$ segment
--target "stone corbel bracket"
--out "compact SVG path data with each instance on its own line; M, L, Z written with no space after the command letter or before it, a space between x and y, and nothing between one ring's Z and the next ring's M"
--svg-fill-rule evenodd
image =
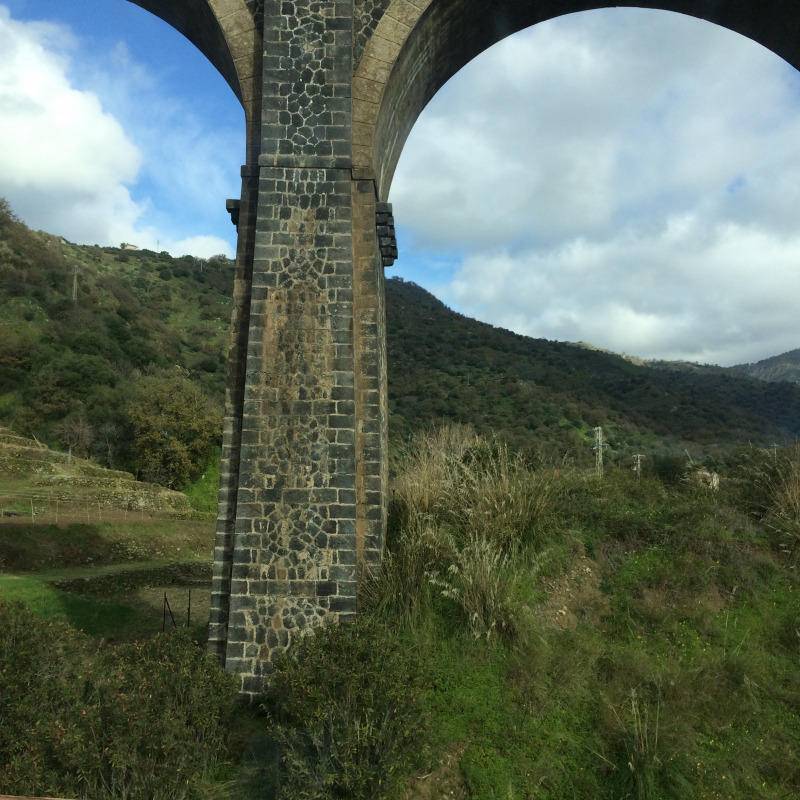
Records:
M388 267L393 265L398 256L398 252L394 221L391 204L384 202L376 202L376 221L377 233L382 262L384 268Z
M226 199L226 209L230 216L232 224L235 226L238 233L240 215L241 201L237 199Z

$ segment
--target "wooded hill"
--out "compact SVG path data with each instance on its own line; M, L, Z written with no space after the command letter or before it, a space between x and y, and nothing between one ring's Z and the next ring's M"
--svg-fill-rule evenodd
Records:
M144 250L73 245L60 238L27 229L0 200L0 424L57 448L75 447L77 455L89 455L98 462L179 487L211 450L194 448L180 478L164 476L164 465L149 463L141 425L155 418L153 404L168 391L214 407L217 418L223 401L234 264L222 256L204 260ZM800 387L786 383L765 383L732 370L669 364L639 366L621 357L575 345L528 338L455 314L418 285L391 278L387 283L390 433L396 439L441 420L470 423L482 434L497 433L526 453L551 459L592 460L593 428L602 425L611 458L626 458L634 452L688 451L697 456L717 455L735 443L781 444L794 441L800 430ZM188 452L199 437L209 437L208 426L187 432L183 446Z
M471 423L481 434L499 433L516 448L557 457L592 458L592 428L601 425L613 451L619 455L664 448L712 454L737 443L771 444L793 442L800 430L800 387L787 383L767 383L724 368L661 362L643 366L612 354L572 344L525 337L456 314L418 285L394 279L387 282L391 424L394 431L407 430L442 418Z
M75 245L45 233L30 231L15 217L4 201L0 201L0 424L55 447L72 448L78 456L90 456L103 466L121 468L176 489L205 466L221 433L220 411L224 397L225 367L234 265L222 256L203 261L189 257L174 260L168 253ZM170 426L159 433L169 437L169 448L161 448L165 461L153 458L158 423Z
M800 349L795 349L782 354L753 363L737 365L731 369L762 380L775 382L780 381L786 381L800 384Z

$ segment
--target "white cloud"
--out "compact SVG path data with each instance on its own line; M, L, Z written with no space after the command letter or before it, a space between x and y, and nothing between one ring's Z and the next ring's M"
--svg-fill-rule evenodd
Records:
M428 284L457 309L532 336L583 341L639 355L732 363L760 358L800 346L800 325L791 306L800 289L800 231L796 211L800 203L800 77L786 63L754 43L720 28L681 15L632 9L612 9L563 17L511 37L471 63L433 99L415 127L399 164L391 197L403 240L399 264L436 259L439 251L458 254L452 280L432 273Z
M5 196L14 210L29 226L65 236L69 241L117 245L123 241L179 254L233 254L233 234L228 240L216 233L233 231L224 208L225 197L238 195L238 161L235 134L235 121L198 120L188 111L186 98L170 96L146 66L135 61L122 41L108 50L92 46L62 25L13 20L5 6L0 5L0 186L0 196Z
M708 232L697 219L685 217L672 221L658 237L637 236L631 233L603 242L574 239L558 249L507 253L503 251L466 256L456 278L438 292L451 305L496 325L510 328L527 335L557 340L584 341L622 353L725 364L756 360L769 352L777 353L797 347L797 324L794 299L800 296L800 230L794 237L778 238L756 228L727 224ZM770 266L754 272L753 263Z
M230 248L227 241L215 236L195 236L171 244L168 248L170 253L176 256L189 254L202 258L209 258L215 255L222 254L230 256L229 252Z
M131 229L142 210L132 201L126 185L135 180L141 163L141 154L114 118L103 110L95 94L73 90L66 77L67 57L57 42L71 44L69 32L56 26L37 23L22 23L12 20L4 7L0 6L0 123L0 193L8 199L17 214L33 227L45 229L74 240L82 239L93 231L115 237L112 232Z

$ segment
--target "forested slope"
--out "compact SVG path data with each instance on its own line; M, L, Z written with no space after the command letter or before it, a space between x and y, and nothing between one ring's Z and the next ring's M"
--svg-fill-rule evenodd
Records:
M602 426L616 448L662 446L682 448L693 444L708 448L749 441L763 443L793 441L800 430L800 388L787 384L767 383L718 368L679 371L635 365L622 357L570 344L525 337L455 314L421 287L395 279L387 282L387 301L391 420L395 430L408 430L441 418L472 423L482 433L497 432L521 449L543 448L555 455L586 451L586 436L594 426Z
M206 260L149 251L73 245L57 237L27 229L2 200L0 216L0 423L55 447L70 448L101 463L177 486L210 454L209 446L195 448L199 436L218 444L223 401L234 264L222 256ZM800 430L800 387L784 383L767 383L722 368L637 365L619 356L566 343L527 338L456 314L416 284L393 279L387 281L390 432L396 440L438 421L466 422L484 434L496 433L524 451L550 458L592 460L593 427L602 426L611 459L633 453L691 449L692 453L709 454L741 441L764 444L793 442ZM184 417L182 447L191 461L176 478L163 464L153 463L152 424L163 413L178 414L181 408L197 409L207 424L197 427Z
M0 209L0 422L27 436L33 436L53 446L73 447L78 455L90 456L105 466L120 467L173 486L183 481L165 473L164 464L147 462L146 440L158 415L192 409L194 419L171 417L175 459L194 447L196 459L208 459L221 432L220 411L223 399L233 272L233 264L222 256L203 261L189 257L174 259L167 253L71 245L60 238L28 230L2 201ZM172 412L163 405L172 402Z

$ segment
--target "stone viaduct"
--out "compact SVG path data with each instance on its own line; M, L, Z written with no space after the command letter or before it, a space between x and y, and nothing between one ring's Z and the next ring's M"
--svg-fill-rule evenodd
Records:
M239 229L209 647L231 671L241 672L243 694L259 692L267 661L290 642L296 630L355 614L358 571L380 562L386 513L387 451L383 265L392 261L391 222L384 205L403 144L418 115L437 90L473 57L513 32L559 15L612 5L588 0L130 0L158 16L191 40L222 74L243 105L246 121L246 152L240 198L228 204ZM800 69L800 0L641 0L614 4L651 7L689 14L724 26L756 40Z

